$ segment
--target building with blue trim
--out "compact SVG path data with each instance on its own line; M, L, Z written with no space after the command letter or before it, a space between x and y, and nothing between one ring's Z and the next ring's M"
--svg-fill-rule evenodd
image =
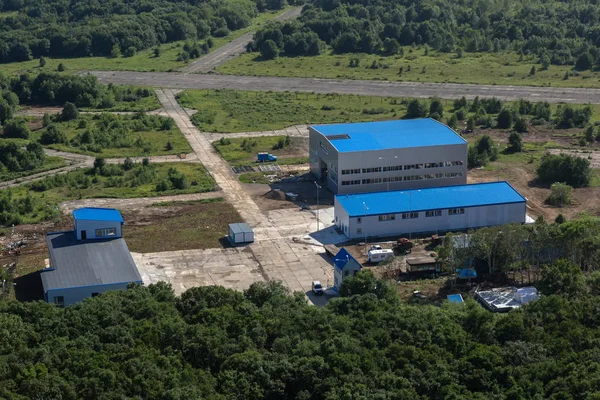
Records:
M334 257L334 284L333 288L337 291L339 291L342 283L345 278L351 277L355 275L362 269L362 265L343 247Z
M467 171L467 142L449 127L435 120L426 118L419 119L309 126L309 151L311 172L324 185L334 193L343 194L398 190L404 189L465 184Z
M49 233L46 238L49 254L49 266L42 271L41 276L45 300L60 307L71 305L89 297L93 297L107 291L126 289L130 283L142 283L142 279L122 235L123 218L117 209L83 208L74 211L74 230L70 231Z
M432 233L440 233L513 223L526 223L526 199L522 196L506 181L485 183L393 191L385 192L336 195L334 204L335 224L350 239Z

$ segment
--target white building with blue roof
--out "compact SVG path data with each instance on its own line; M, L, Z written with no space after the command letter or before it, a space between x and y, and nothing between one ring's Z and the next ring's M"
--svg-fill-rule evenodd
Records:
M48 267L42 271L41 278L45 300L60 307L68 306L108 291L126 289L130 283L143 283L138 269L122 236L123 218L118 210L99 208L84 208L73 211L74 221L74 229L70 231L48 233L46 238L49 254Z
M336 195L334 203L335 224L349 239L361 239L371 237L380 237L458 231L505 224L526 222L526 199L522 196L506 181L485 183L370 193Z
M467 171L467 141L447 126L433 119L414 119L374 122L319 125L309 127L310 170L322 184L336 194L359 193L466 184Z
M343 281L345 278L352 277L362 270L362 265L343 247L334 257L334 284L333 288L339 292Z

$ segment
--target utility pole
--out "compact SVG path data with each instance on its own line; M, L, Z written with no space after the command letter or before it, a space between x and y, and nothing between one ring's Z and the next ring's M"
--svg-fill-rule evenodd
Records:
M367 247L367 234L365 229L364 233L365 241L365 256L368 252ZM362 203L364 207L365 211L365 216L362 218L365 218L368 210L369 209L365 203L364 200Z
M388 168L387 181L387 191L391 190L390 189L390 182L391 174L390 174L392 166L388 165L387 168ZM379 157L379 160L385 161L386 159L383 157ZM396 156L392 157L397 160L398 157ZM387 167L383 167L381 168L385 168Z
M319 230L319 189L322 187L318 185L316 181L314 181L315 187L316 185L317 201L317 208L316 212L317 222L317 233Z

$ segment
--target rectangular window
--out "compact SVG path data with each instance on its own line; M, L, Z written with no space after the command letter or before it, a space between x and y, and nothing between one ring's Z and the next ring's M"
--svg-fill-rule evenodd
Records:
M357 223L361 224L360 223L362 222L362 218L360 217L357 218Z
M453 209L449 209L448 211L448 215L457 215L464 214L464 208L455 208Z
M54 297L54 304L58 307L64 307L64 296L58 296Z
M361 234L362 233L362 229L361 228L357 228L357 234Z
M111 227L113 228L96 229L95 232L95 236L98 237L105 237L116 236L117 231L115 227Z
M442 214L441 210L434 210L430 211L426 211L425 214L426 217L438 217L442 215Z
M394 221L395 219L395 214L389 214L387 215L380 215L379 217L379 221Z
M403 213L402 215L402 219L414 219L418 218L419 213L417 212L412 212L408 213Z

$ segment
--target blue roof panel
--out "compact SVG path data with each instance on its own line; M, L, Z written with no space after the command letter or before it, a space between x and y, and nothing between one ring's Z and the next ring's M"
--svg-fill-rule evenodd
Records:
M521 203L526 201L511 185L504 181L429 188L397 191L342 195L336 195L336 199L351 217L412 212L452 208L462 208L511 203Z
M123 223L124 221L119 211L115 209L109 208L82 208L73 211L73 216L75 220L85 220L104 221L119 222Z
M332 145L340 152L353 152L430 146L466 144L466 141L449 127L433 119L427 118L402 120L356 123L321 125L311 127L327 137Z
M335 267L341 270L343 270L345 266L349 263L350 260L354 260L357 264L359 264L353 256L344 248L342 248L334 257L334 263Z

